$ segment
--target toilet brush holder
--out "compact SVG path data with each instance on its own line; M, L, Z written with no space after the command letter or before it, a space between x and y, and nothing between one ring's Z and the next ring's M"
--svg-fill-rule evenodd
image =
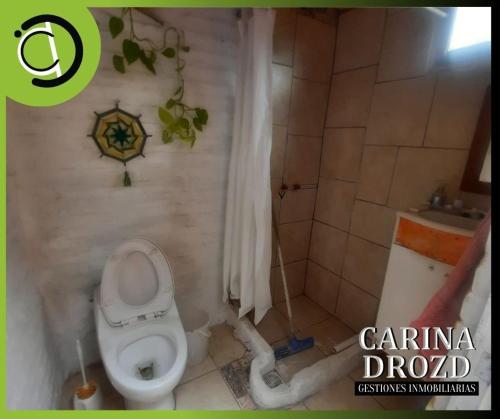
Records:
M89 380L89 382L85 385L78 387L73 398L74 410L98 410L102 409L103 400L101 391L97 383L93 380Z

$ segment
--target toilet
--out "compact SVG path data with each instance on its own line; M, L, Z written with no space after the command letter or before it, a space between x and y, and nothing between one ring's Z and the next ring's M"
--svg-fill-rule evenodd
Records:
M145 239L131 239L120 245L106 261L100 286L95 290L94 309L99 349L107 375L115 389L124 397L126 409L175 409L174 389L180 381L186 367L187 355L187 340L174 299L174 282L171 269L166 258L157 245Z

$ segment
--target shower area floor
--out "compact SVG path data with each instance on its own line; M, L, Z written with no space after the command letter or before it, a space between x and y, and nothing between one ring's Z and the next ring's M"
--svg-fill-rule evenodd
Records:
M248 375L251 358L249 353L241 342L234 337L232 328L225 323L211 328L212 336L209 342L209 355L202 363L187 368L179 385L175 390L177 409L206 410L248 410L257 409L248 393ZM332 347L355 334L350 328L303 295L291 299L298 337L315 336L315 347L276 362L276 369L282 381L288 382L296 372L331 354ZM351 374L331 384L302 402L288 408L288 410L348 410L423 409L428 401L428 397L408 396L354 396L354 381L362 380L363 368L361 358L359 365ZM286 317L286 308L283 302L270 309L263 320L256 327L260 334L274 347L286 344L288 337L288 323ZM102 364L94 364L88 368L88 375L99 383L104 397L104 409L120 410L124 408L123 398L114 389L107 379ZM72 397L74 389L81 383L81 377L79 373L68 378L63 387L60 409L72 409Z

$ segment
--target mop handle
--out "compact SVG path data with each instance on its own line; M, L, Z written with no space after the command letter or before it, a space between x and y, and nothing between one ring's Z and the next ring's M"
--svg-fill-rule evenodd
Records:
M80 340L78 338L76 341L76 347L80 365L82 375L83 379L84 387L87 387L87 381L84 364L83 356L83 352L81 346Z
M274 230L276 237L278 256L280 267L284 291L288 317L289 321L290 332L293 337L294 335L294 329L292 317L292 312L289 295L284 265L281 248L279 234L279 228L278 230L275 214L272 209L272 222Z

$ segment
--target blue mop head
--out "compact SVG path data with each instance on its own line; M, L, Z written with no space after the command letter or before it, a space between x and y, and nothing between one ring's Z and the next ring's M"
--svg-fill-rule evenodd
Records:
M275 349L274 351L275 359L279 360L311 348L314 346L314 337L308 337L304 339L297 339L294 335L289 341L287 346L283 346Z

